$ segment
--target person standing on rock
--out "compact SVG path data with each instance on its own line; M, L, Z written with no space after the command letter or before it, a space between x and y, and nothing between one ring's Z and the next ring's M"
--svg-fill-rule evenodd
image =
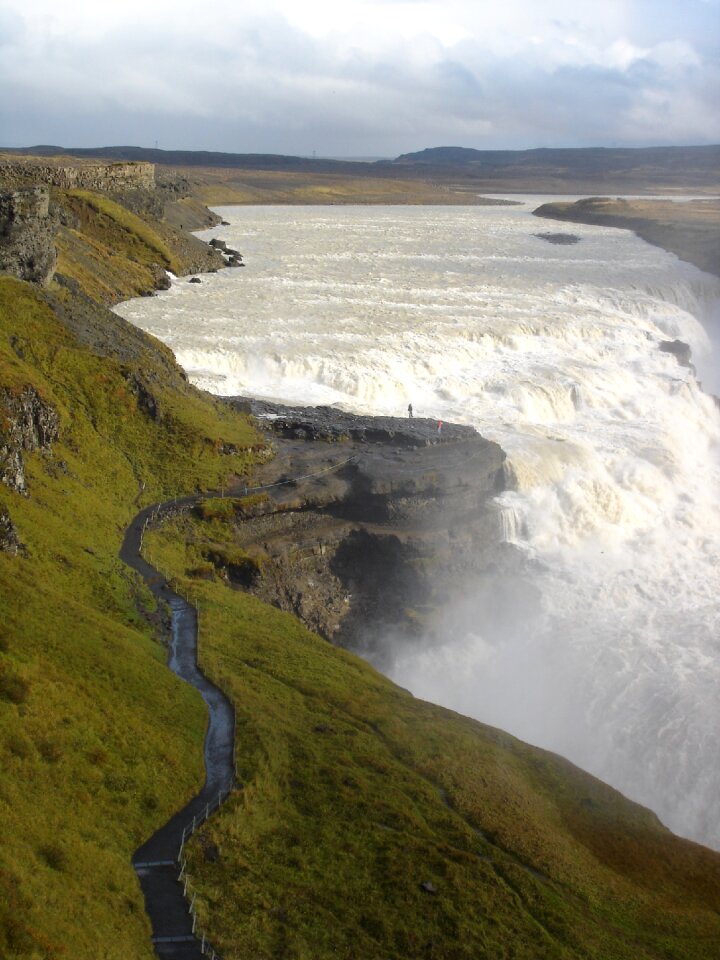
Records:
M440 436L442 432L443 421L438 419L437 424L437 432L438 436Z
M409 418L413 419L413 408L411 403L409 403L408 406L408 414Z

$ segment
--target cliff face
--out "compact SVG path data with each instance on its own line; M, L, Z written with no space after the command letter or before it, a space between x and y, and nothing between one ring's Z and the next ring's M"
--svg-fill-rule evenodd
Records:
M504 453L498 445L483 438L471 427L444 423L439 434L436 420L359 417L329 408L294 409L252 401L253 413L272 415L265 422L273 435L278 457L264 469L260 483L272 484L263 500L247 510L241 506L235 520L235 551L209 550L206 557L226 580L301 618L309 627L339 645L368 653L381 663L387 634L411 640L422 630L424 619L449 595L469 570L483 570L492 552L496 564L500 525L493 497L505 486Z
M139 295L146 295L169 284L165 271L181 274L215 271L226 265L223 255L186 231L216 224L220 219L186 194L192 186L182 177L166 175L156 184L154 165L147 163L115 163L51 158L41 161L31 157L0 155L0 272L45 285L57 275L76 282L92 301L110 304Z
M24 453L37 451L50 452L51 445L59 436L59 420L56 410L42 398L32 386L27 386L17 393L7 388L0 389L0 480L11 489L21 493L27 492L24 462Z
M152 191L155 185L155 169L154 164L143 162L119 162L109 163L84 161L72 163L63 163L36 160L31 158L13 158L5 157L0 159L0 181L19 184L32 181L66 189L78 188L111 193L117 193L136 188Z
M52 278L57 258L54 241L57 223L50 211L50 195L47 187L32 187L0 192L0 273L7 273L24 280L45 284Z
M9 553L13 555L19 553L20 545L14 525L6 508L0 506L0 552Z

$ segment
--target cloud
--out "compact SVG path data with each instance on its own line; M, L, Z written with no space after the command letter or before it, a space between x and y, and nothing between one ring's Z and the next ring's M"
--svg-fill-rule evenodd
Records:
M303 0L271 0L265 5L216 0L210 14L183 0L126 0L103 5L76 0L61 5L47 0L5 0L0 19L0 128L6 146L58 140L68 146L161 140L166 147L333 154L392 154L442 142L487 147L610 143L711 142L720 140L717 7L702 0L611 0L581 9L565 0L509 0L493 5L457 0L418 3L393 0Z

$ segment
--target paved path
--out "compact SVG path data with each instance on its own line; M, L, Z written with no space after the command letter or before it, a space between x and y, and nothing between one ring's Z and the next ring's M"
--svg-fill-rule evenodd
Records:
M184 892L184 882L178 878L181 844L195 823L202 822L234 785L234 710L226 696L204 676L197 666L197 616L195 608L170 588L165 578L139 555L145 521L155 512L169 514L182 505L191 505L198 497L191 498L147 508L138 514L127 529L120 553L121 559L141 575L156 598L169 604L172 614L172 637L168 665L178 676L199 690L208 707L208 725L204 746L206 781L202 791L179 811L135 852L132 861L144 893L146 909L151 921L156 952L164 960L200 960L204 956L200 942L193 934L193 921Z
M148 520L167 518L203 499L222 496L225 491L211 491L147 507L139 512L127 528L119 557L141 575L155 597L168 604L172 612L172 637L168 665L178 676L199 690L208 707L208 722L204 750L206 781L202 791L179 811L135 852L132 861L144 893L146 909L152 923L153 939L157 955L165 960L202 960L203 956L215 957L211 947L203 954L202 943L193 933L193 922L180 873L181 848L186 837L218 807L235 784L234 748L235 715L232 705L222 692L204 676L197 666L198 623L196 609L172 589L164 576L144 559L140 553L144 529ZM277 490L293 480L275 478L269 485L249 487L240 482L226 491L231 497L273 488ZM354 459L354 455L329 466L323 465L312 476L323 475Z

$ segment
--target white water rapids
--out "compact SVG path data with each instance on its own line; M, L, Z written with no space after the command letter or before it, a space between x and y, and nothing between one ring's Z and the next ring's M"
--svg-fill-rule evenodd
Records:
M356 412L402 416L411 402L416 414L471 424L506 449L518 486L500 497L505 535L528 555L537 602L530 617L513 608L512 594L499 614L483 618L484 593L470 590L467 601L454 606L436 643L397 649L391 675L414 692L559 752L655 811L672 830L720 849L720 511L720 411L689 370L657 347L662 340L679 338L691 344L699 378L718 393L707 330L717 323L720 282L624 231L538 220L529 213L543 198L533 198L520 207L244 207L219 210L232 225L209 231L243 252L248 267L204 277L201 286L181 280L156 297L124 303L117 311L169 344L193 381L217 393L255 395L305 404L336 403ZM551 245L534 233L570 232L582 238L576 245Z

